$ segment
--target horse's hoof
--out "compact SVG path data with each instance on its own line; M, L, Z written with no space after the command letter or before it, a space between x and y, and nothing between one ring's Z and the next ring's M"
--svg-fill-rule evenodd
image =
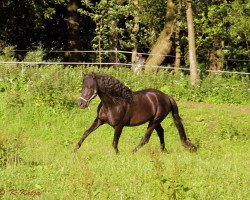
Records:
M120 153L118 149L115 149L115 154L117 155L121 154Z
M164 153L168 153L168 151L164 148L165 149L161 149L161 152Z
M138 150L138 148L135 148L132 152L133 154L137 152Z
M76 154L76 153L79 148L78 146L76 147L72 150L72 154Z
M197 150L197 147L193 146L190 148L190 151L194 153L197 152L198 148Z

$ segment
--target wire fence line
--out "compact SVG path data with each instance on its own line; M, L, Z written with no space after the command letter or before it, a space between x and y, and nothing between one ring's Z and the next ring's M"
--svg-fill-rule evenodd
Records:
M137 64L125 63L121 63L109 62L105 63L97 62L43 62L45 61L39 62L16 62L0 61L0 64L17 65L31 65L29 66L36 65L76 65L99 65L103 66L107 65L120 66L131 67ZM250 75L250 73L244 72L240 72L234 71L236 72L231 71L217 70L204 70L196 69L199 71L203 71L215 73L224 73L233 74L246 75ZM141 67L150 67L164 69L171 69L175 70L176 69L175 67L167 66L161 66L147 65L143 65L142 63ZM190 69L188 68L183 68L179 67L181 68L177 68L177 70L190 71Z
M116 58L116 62L64 62L52 62L48 61L32 62L19 61L21 62L15 61L0 61L0 64L17 65L95 65L104 66L111 65L118 66L133 67L131 66L140 67L149 67L165 69L172 69L177 70L190 71L190 69L188 68L177 68L170 66L165 66L161 65L161 66L150 65L146 65L142 63L138 64L138 63L133 64L131 63L124 63L118 62L117 58L119 53L127 54L131 54L134 52L128 51L123 51L115 49L116 50L99 50L93 51L95 50L74 51L55 50L49 51L44 51L42 52L55 53L64 53L68 52L75 53L114 53ZM232 74L249 75L250 73L246 72L231 71L221 70L204 70L196 69L199 71L203 71L215 73L225 73ZM160 56L171 57L175 57L177 56L171 55L158 54L146 53L142 53L138 52L137 55L151 56L155 55ZM28 52L31 50L14 50L12 51L23 52ZM250 60L235 60L233 61L244 62L250 62ZM229 59L227 60L231 60L233 59ZM185 56L180 56L183 57Z

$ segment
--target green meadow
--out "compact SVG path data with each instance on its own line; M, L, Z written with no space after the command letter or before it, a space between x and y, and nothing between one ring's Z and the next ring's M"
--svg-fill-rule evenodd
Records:
M89 68L35 67L2 67L0 77L0 199L7 199L115 199L156 200L165 199L248 199L250 195L250 104L249 77L244 77L215 75L202 79L198 88L190 88L188 75L182 74L174 75L166 71L150 74L134 75L130 70ZM113 128L107 125L103 125L91 134L84 142L76 154L71 153L76 143L95 118L99 98L94 99L90 104L90 108L82 110L77 107L77 101L81 91L82 73L87 73L92 71L111 74L134 90L152 87L161 89L175 98L188 136L193 143L198 146L198 151L194 154L182 148L171 114L162 123L164 129L167 152L161 154L159 139L155 131L148 144L133 155L132 150L138 144L146 129L147 125L124 128L119 144L120 155L116 155L111 144L113 139Z

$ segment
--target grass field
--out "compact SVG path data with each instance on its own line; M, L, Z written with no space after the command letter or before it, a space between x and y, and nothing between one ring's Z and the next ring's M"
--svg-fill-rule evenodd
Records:
M170 115L163 123L166 143L167 153L161 153L157 134L153 134L149 143L135 154L130 153L138 143L146 130L146 125L130 128L125 128L119 143L120 154L116 155L112 147L113 129L107 125L103 125L87 138L75 156L71 154L72 149L84 131L91 123L95 117L96 109L99 99L95 99L90 105L91 109L81 110L77 108L68 109L51 108L47 106L35 106L30 103L20 107L16 106L12 107L7 104L9 98L4 92L0 95L0 199L7 199L121 199L156 199L249 199L250 193L250 147L249 143L250 123L250 106L244 105L219 105L203 103L183 102L178 102L181 116L188 135L192 142L199 146L198 153L191 153L184 149L180 144L177 131Z

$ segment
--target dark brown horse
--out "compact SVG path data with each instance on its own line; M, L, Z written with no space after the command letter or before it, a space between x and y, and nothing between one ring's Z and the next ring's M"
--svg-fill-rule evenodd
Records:
M137 126L149 122L148 127L144 136L137 147L132 151L135 152L145 144L148 142L153 131L155 129L159 137L162 151L165 151L164 135L164 131L161 125L161 123L167 115L171 112L176 126L179 132L180 139L184 147L188 148L193 151L196 151L196 147L188 140L180 117L178 113L178 108L174 99L160 91L155 89L147 89L135 92L132 91L115 78L107 75L95 74L87 74L84 78L82 88L82 93L80 99L79 106L82 108L86 108L89 102L98 95L101 100L97 110L97 116L92 125L85 132L75 147L74 152L76 152L90 133L97 129L100 125L107 123L114 128L114 133L113 146L117 154L118 152L118 142L124 126Z

